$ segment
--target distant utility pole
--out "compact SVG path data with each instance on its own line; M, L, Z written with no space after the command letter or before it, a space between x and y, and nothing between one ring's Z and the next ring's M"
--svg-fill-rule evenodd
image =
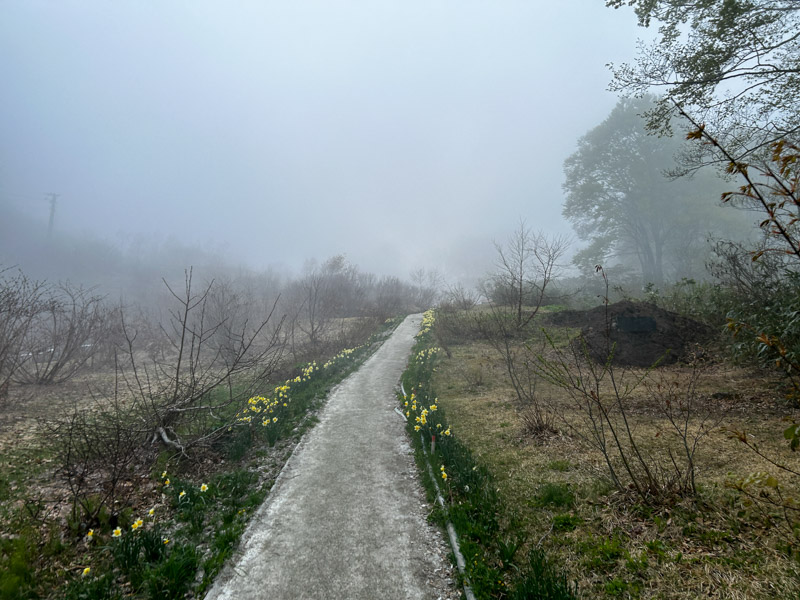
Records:
M55 212L56 208L56 199L62 194L52 193L48 193L44 195L49 198L50 206L50 212L48 230L48 239L51 239L54 225Z

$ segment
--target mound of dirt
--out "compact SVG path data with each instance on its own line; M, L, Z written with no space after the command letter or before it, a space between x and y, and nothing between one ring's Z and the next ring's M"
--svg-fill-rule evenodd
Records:
M606 306L602 305L585 311L562 311L549 315L546 322L553 325L580 328L590 352L595 360L603 362L607 359L610 346L614 346L613 364L628 366L649 367L657 361L661 364L669 364L684 360L694 345L707 339L712 333L708 327L698 322L660 308L652 304L625 300Z

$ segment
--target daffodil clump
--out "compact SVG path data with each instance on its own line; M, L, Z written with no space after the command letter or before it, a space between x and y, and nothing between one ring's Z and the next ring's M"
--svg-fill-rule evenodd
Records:
M92 563L92 557L99 563L95 566L88 564L82 568L81 577L89 585L94 585L105 578L116 580L120 571L128 577L134 588L143 585L144 576L142 568L158 573L160 569L169 570L167 563L174 561L191 563L196 567L196 555L193 548L184 544L175 544L168 533L173 527L165 528L158 516L165 508L160 504L147 509L146 515L130 517L129 524L120 524L104 534L92 528L87 532L85 538L89 552L86 563ZM178 511L170 513L172 519L180 522L182 514L203 515L204 496L210 492L210 486L204 482L197 486L183 481L172 483L165 470L161 475L162 498L172 498L173 506ZM108 544L97 547L104 551L99 554L92 551L92 546L96 546L98 537L104 538ZM183 589L187 589L193 575L188 570L186 580L175 582ZM111 562L102 559L111 556Z
M398 395L411 434L411 441L417 452L422 464L426 463L436 475L428 485L430 494L441 493L446 505L444 510L449 521L456 525L456 530L466 562L466 574L477 597L496 598L509 597L507 585L516 579L497 558L508 547L503 545L514 535L512 518L499 519L502 509L498 487L488 470L476 462L468 447L455 436L436 397L434 375L436 364L440 357L439 349L434 347L432 327L435 317L430 311L425 314L416 343L403 378L403 390L411 390ZM527 592L513 597L533 597ZM509 527L501 526L501 521L510 523ZM557 598L574 598L569 595L564 595ZM532 574L533 580L538 576L537 572Z
M248 399L246 407L236 415L236 421L241 424L259 424L263 428L267 429L267 437L271 444L277 439L279 429L291 403L290 393L292 380L274 388L272 399L262 396L254 396ZM304 378L311 377L304 374Z
M266 431L267 439L273 445L279 436L284 423L289 421L292 416L302 411L302 406L292 411L292 391L299 392L306 386L313 383L322 375L352 359L357 352L367 344L343 350L321 365L314 361L304 366L296 377L286 380L283 385L275 387L271 397L255 396L249 398L246 405L235 417L237 424L259 425Z
M431 330L435 321L435 314L433 309L430 309L424 313L420 330L416 335L417 338L421 338Z
M420 350L415 356L415 360L420 363L424 363L426 361L434 358L440 352L440 348L436 347L430 347L432 348L424 349Z
M356 347L348 349L343 350L326 362L323 366L324 369L328 369L334 366L338 362L351 357L353 353L365 347L365 345L361 345Z
M449 426L444 426L440 420L436 418L438 409L438 398L435 398L426 406L419 400L414 390L409 396L403 396L403 411L408 421L413 424L414 430L418 432L429 433L433 435L442 435L446 437L450 437L452 432Z
M439 347L424 347L413 352L409 365L408 371L413 377L415 386L410 395L402 397L404 414L415 431L430 436L444 435L448 438L451 434L450 427L444 424L437 414L438 408L438 397L430 398L431 392L430 380L434 369L435 361L440 351ZM421 329L418 336L423 335L429 331L434 319L433 312L429 311L424 314ZM418 346L424 343L418 342Z

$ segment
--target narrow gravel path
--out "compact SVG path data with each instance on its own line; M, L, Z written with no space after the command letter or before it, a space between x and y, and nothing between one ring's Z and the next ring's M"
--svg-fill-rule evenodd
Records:
M440 533L427 524L425 512L431 509L425 504L401 418L394 411L396 386L403 371L421 321L421 315L408 316L381 348L355 373L334 390L320 416L320 423L308 433L284 468L268 498L251 521L234 562L220 575L207 597L214 600L299 599L457 598L460 594L452 588L452 568L446 560L447 551Z

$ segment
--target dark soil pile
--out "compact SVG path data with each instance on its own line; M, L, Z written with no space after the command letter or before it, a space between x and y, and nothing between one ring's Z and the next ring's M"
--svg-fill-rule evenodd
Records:
M648 303L624 300L607 306L600 306L584 311L563 311L549 315L545 323L554 325L579 328L593 358L601 363L607 360L609 348L614 347L613 360L615 365L649 367L659 360L659 364L670 364L687 359L695 344L703 342L711 336L711 329L700 323Z

